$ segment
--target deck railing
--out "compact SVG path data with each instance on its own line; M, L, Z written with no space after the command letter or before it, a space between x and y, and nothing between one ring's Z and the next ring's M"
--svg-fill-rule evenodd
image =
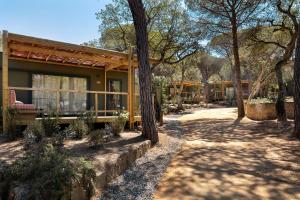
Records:
M105 115L118 111L121 109L127 110L128 106L128 92L115 92L103 91L81 90L58 89L45 88L41 88L19 87L9 87L8 90L15 90L17 95L17 101L18 99L18 91L24 91L31 92L31 96L36 91L38 92L51 94L51 98L49 98L51 104L55 106L55 108L51 110L56 112L60 114L71 113L62 108L63 103L62 100L62 94L68 94L72 93L77 94L87 94L86 99L85 103L90 102L89 108L94 110L97 116L100 114ZM111 96L116 95L120 97L120 105L113 109L108 108L110 103L108 101L110 96ZM135 106L134 112L137 116L139 112L139 107L135 99ZM102 96L102 104L101 104L98 97ZM85 110L79 110L78 112L89 110L89 109L85 108ZM38 108L39 108L39 105L34 105ZM36 104L35 101L31 103ZM134 95L138 98L137 94ZM48 100L44 98L46 101ZM54 102L51 101L56 101ZM87 106L82 106L85 107Z

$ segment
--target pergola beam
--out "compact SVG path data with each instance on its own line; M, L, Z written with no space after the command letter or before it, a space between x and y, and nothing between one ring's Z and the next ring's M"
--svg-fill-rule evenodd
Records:
M9 41L16 41L29 44L34 44L47 47L48 46L53 48L62 49L66 49L73 50L79 52L85 52L95 54L102 54L107 55L116 56L120 57L124 59L127 59L128 54L126 53L119 52L115 51L102 49L90 47L67 43L50 40L44 39L28 36L18 34L10 33L9 34Z
M97 48L73 44L62 42L45 39L28 36L17 34L12 33L8 33L8 42L12 41L27 44L32 44L55 49L60 49L71 50L75 52L83 52L93 54L100 54L115 57L119 57L127 62L128 54L129 53L125 53L116 51ZM138 64L138 60L136 55L133 55L132 61L133 65L137 66ZM149 60L151 64L155 64L159 63L159 61L153 58L150 58ZM124 65L128 66L128 62Z
M107 71L113 70L114 69L120 66L114 65L109 65L104 69Z
M20 51L29 52L37 54L53 55L66 58L74 58L78 60L82 59L88 61L93 61L101 63L111 63L118 66L126 65L129 63L128 62L120 60L111 59L93 55L83 54L73 53L64 51L60 51L53 49L48 49L40 47L36 47L28 46L20 44L9 44L9 48L16 51Z

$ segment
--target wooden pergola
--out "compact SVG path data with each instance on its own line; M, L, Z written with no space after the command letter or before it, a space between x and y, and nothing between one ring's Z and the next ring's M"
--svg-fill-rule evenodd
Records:
M7 129L7 109L9 105L9 89L30 90L34 90L31 88L11 88L8 84L8 60L20 60L34 62L62 65L72 67L87 68L103 70L105 71L105 81L106 79L106 72L111 70L126 71L128 72L128 92L124 95L127 95L127 109L130 114L129 121L132 128L134 121L134 84L135 70L138 66L138 62L137 58L133 53L132 47L129 48L127 53L95 48L84 46L61 42L44 39L22 35L11 33L7 31L2 31L2 47L3 51L2 70L2 85L3 127L5 132ZM105 110L106 108L106 96L109 92L106 91L106 80L105 83L105 91L98 92L96 91L78 91L80 92L105 94ZM95 102L98 103L98 95L95 95ZM151 58L150 63L156 62Z
M209 84L213 90L215 92L212 94L216 99L216 96L221 96L219 97L223 100L225 100L225 89L228 87L233 87L233 82L230 80L221 80L223 81L218 81L209 83ZM204 87L204 84L200 82L194 81L185 81L182 83L184 87L196 87L199 91L200 93L200 89ZM252 90L251 89L251 81L247 80L241 80L242 85L246 85L248 87L248 91ZM176 81L172 82L172 85L176 85L177 86L181 85L181 82L179 81ZM218 87L220 90L217 92L216 93ZM182 94L188 93L183 91Z

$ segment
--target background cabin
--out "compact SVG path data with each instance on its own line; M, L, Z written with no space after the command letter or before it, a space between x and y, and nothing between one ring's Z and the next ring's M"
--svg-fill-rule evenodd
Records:
M209 102L227 101L230 102L234 100L235 96L234 91L234 87L232 81L221 81L217 82L212 82L208 84L209 98L208 96ZM199 82L183 82L183 89L181 95L182 98L184 103L198 103L202 100L204 99L204 84L203 84ZM246 80L242 80L243 96L244 99L247 99L251 91L251 85L250 81ZM180 82L173 82L169 87L169 92L170 98L174 98L177 94L178 96L178 91L180 87ZM177 89L177 90L174 89L174 85L176 85Z
M186 81L184 82L183 83L183 88L181 94L182 100L184 103L191 104L196 103L200 103L201 99L201 84L198 82L190 82ZM170 84L169 89L170 97L173 98L180 93L178 91L180 88L181 83L179 82L172 82L174 83ZM176 89L174 88L175 86L176 88Z

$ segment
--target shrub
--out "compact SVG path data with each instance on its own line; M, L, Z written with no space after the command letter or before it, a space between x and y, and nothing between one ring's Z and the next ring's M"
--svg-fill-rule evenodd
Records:
M104 144L104 143L107 139L110 136L106 133L108 132L104 129L96 129L98 130L91 131L88 138L89 142L89 146L92 148L102 148Z
M27 126L23 133L25 142L25 147L29 147L34 144L39 143L43 138L45 134L45 131L43 125L41 121L34 121L32 125Z
M63 151L59 151L50 144L45 144L39 153L26 152L24 156L15 162L9 169L9 173L7 173L7 177L10 181L10 185L14 187L20 187L27 188L26 193L27 198L23 199L47 199L51 200L62 199L70 195L72 189L75 184L80 183L80 186L83 187L89 197L93 194L93 182L96 176L93 166L82 158L73 160L71 160Z
M87 197L90 198L95 194L95 187L94 182L96 178L96 173L94 167L91 162L88 161L81 157L81 158L76 159L74 163L73 164L75 171L76 177L76 183L77 181L80 185L80 187L84 189Z
M85 122L85 121L81 119L77 119L73 121L72 121L68 128L66 130L66 135L74 139L82 139L84 134L85 135L88 134L88 127Z
M277 101L275 99L269 98L255 98L257 99L252 99L249 101L247 101L247 103L252 104L268 103L274 103Z
M17 109L12 107L8 107L7 109L8 123L8 130L7 134L8 138L13 140L14 139L18 136L18 132L16 122L16 118L19 113Z
M119 112L115 113L115 114L117 117L113 119L113 120L110 124L112 132L115 136L120 136L120 133L123 131L129 116L128 112L123 111Z
M64 139L65 141L66 136L64 132L59 132L55 134L51 139L51 141L52 145L56 147L57 148L62 148L64 144Z
M82 120L87 124L89 132L93 130L94 129L94 125L96 121L96 115L95 111L92 110L88 111L87 111L81 114L82 115L78 118Z
M42 117L42 121L41 119L45 132L45 136L50 137L51 137L55 134L58 134L60 130L60 127L58 123L58 115L54 113L51 114L46 116L43 113Z

